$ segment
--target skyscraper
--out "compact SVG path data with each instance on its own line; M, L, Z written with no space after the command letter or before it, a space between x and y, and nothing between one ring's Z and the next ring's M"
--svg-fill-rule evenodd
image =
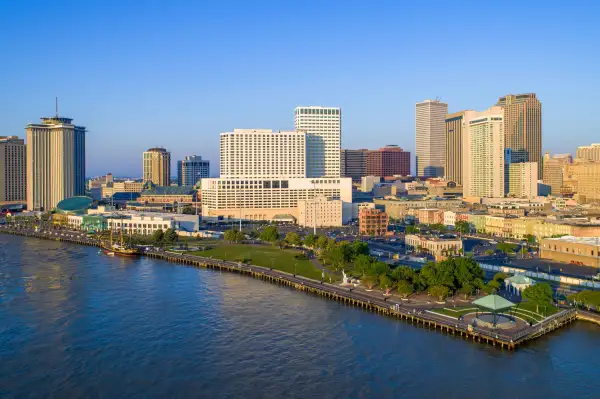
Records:
M341 108L314 106L308 107L297 107L294 112L295 118L295 129L299 131L305 131L307 136L306 141L306 167L307 177L341 177L340 155L342 126L341 128Z
M445 158L444 175L447 180L453 181L459 184L463 184L462 156L463 140L466 131L465 123L468 122L468 118L467 114L475 111L461 111L452 114L448 114L445 120Z
M367 166L366 175L371 176L378 176L382 177L398 175L406 176L410 175L410 153L395 145L389 145L381 149L368 151L367 160Z
M556 154L551 156L547 151L543 158L543 182L550 187L550 194L554 196L561 196L561 188L563 184L563 173L564 165L572 164L572 158L571 154Z
M151 148L143 153L143 182L151 182L158 186L170 186L170 177L171 173L170 162L171 164L170 153L165 148Z
M445 121L448 109L448 105L437 100L427 100L416 104L416 113L415 117L416 125L416 163L418 176L433 177L439 177L444 176L445 152Z
M594 143L588 146L581 146L577 147L576 154L576 158L580 160L589 161L600 161L600 143Z
M194 186L202 178L208 178L209 176L210 164L208 160L203 160L201 156L192 155L194 156L186 156L184 160L180 160L177 162L178 174L178 186Z
M507 194L519 198L532 198L538 196L538 165L534 162L523 162L519 163L513 163L509 164L509 189Z
M504 127L505 147L512 149L512 163L529 162L537 162L538 166L538 176L543 177L542 162L542 110L541 103L537 98L535 93L528 93L515 95L510 94L500 98L496 105L504 108Z
M25 202L27 190L26 183L26 147L23 139L20 139L16 136L7 136L9 137L0 136L0 202Z
M57 116L41 118L42 124L30 124L26 125L27 149L27 205L29 210L38 210L51 211L62 199L85 194L85 127L73 125L71 119Z
M468 120L467 130L463 147L463 188L465 196L488 197L503 197L505 193L505 156L503 126L503 109L499 107L493 107L485 111L471 113Z
M347 149L343 149L341 152L341 175L344 177L350 177L354 181L359 182L363 176L367 176L367 158L368 150L364 149L353 150Z

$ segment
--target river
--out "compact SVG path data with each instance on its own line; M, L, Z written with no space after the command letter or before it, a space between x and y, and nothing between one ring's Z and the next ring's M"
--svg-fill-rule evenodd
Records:
M600 393L600 326L578 322L510 352L381 316L305 293L237 275L175 265L159 260L112 258L99 253L95 248L0 234L0 397L118 398L122 397L269 398L596 398Z

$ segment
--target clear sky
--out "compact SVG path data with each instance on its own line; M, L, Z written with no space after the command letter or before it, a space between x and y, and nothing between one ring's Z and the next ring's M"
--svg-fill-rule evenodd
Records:
M343 148L376 148L393 143L414 152L414 102L437 97L448 103L450 112L466 109L483 110L507 93L536 92L543 104L543 148L555 152L573 152L576 146L600 141L599 105L600 81L600 2L556 1L355 1L351 0L329 1L226 1L0 1L0 135L24 135L25 124L54 113L54 97L59 96L59 113L87 127L87 167L89 176L112 172L117 175L141 176L142 152L149 147L163 146L172 152L173 161L194 153L211 160L213 172L218 170L218 133L237 128L293 129L293 109L299 105L341 106L343 110Z

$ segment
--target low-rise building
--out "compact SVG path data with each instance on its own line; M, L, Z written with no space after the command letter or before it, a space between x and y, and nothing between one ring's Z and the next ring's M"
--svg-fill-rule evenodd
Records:
M486 231L486 219L488 215L484 213L469 213L467 217L467 220L471 226L474 231L478 233L485 233Z
M440 209L434 208L425 208L416 210L416 216L420 224L440 224L444 222L444 211Z
M462 253L462 240L457 238L449 238L429 237L417 235L405 235L405 244L407 248L426 252L434 256L436 260L442 260L453 255L458 255Z
M501 203L499 204L492 204L488 206L488 213L496 215L503 215L524 216L525 214L525 209L518 204L514 203Z
M337 227L343 225L343 202L338 199L329 199L325 197L320 197L312 199L298 201L298 225L305 227Z
M373 208L362 208L359 214L359 231L361 235L382 236L386 234L387 232L389 220L387 214L379 209Z
M434 208L444 210L450 210L460 208L463 204L462 199L401 199L397 200L381 199L373 199L374 203L384 207L385 211L391 218L398 219L402 219L411 214L409 211L416 211L417 209L430 208Z
M547 259L561 262L578 264L593 267L597 269L600 268L600 237L583 237L565 236L558 238L548 238L542 239L539 252L542 259Z

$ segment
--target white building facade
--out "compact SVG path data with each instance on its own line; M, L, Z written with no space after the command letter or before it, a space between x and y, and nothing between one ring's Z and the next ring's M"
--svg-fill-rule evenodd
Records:
M525 162L523 163L513 163L509 165L509 190L508 195L521 198L533 198L538 196L538 166L537 162Z
M302 200L298 201L298 225L306 227L337 227L343 225L343 201L338 199L329 199L325 197L319 197L308 200Z
M310 106L306 107L296 107L294 114L295 130L306 132L306 177L341 177L341 161L340 157L342 126L341 123L341 109L333 107Z
M416 150L416 156L417 176L434 177L444 177L445 153L446 146L445 135L446 124L445 120L448 113L448 105L437 100L426 100L416 104L415 120Z

